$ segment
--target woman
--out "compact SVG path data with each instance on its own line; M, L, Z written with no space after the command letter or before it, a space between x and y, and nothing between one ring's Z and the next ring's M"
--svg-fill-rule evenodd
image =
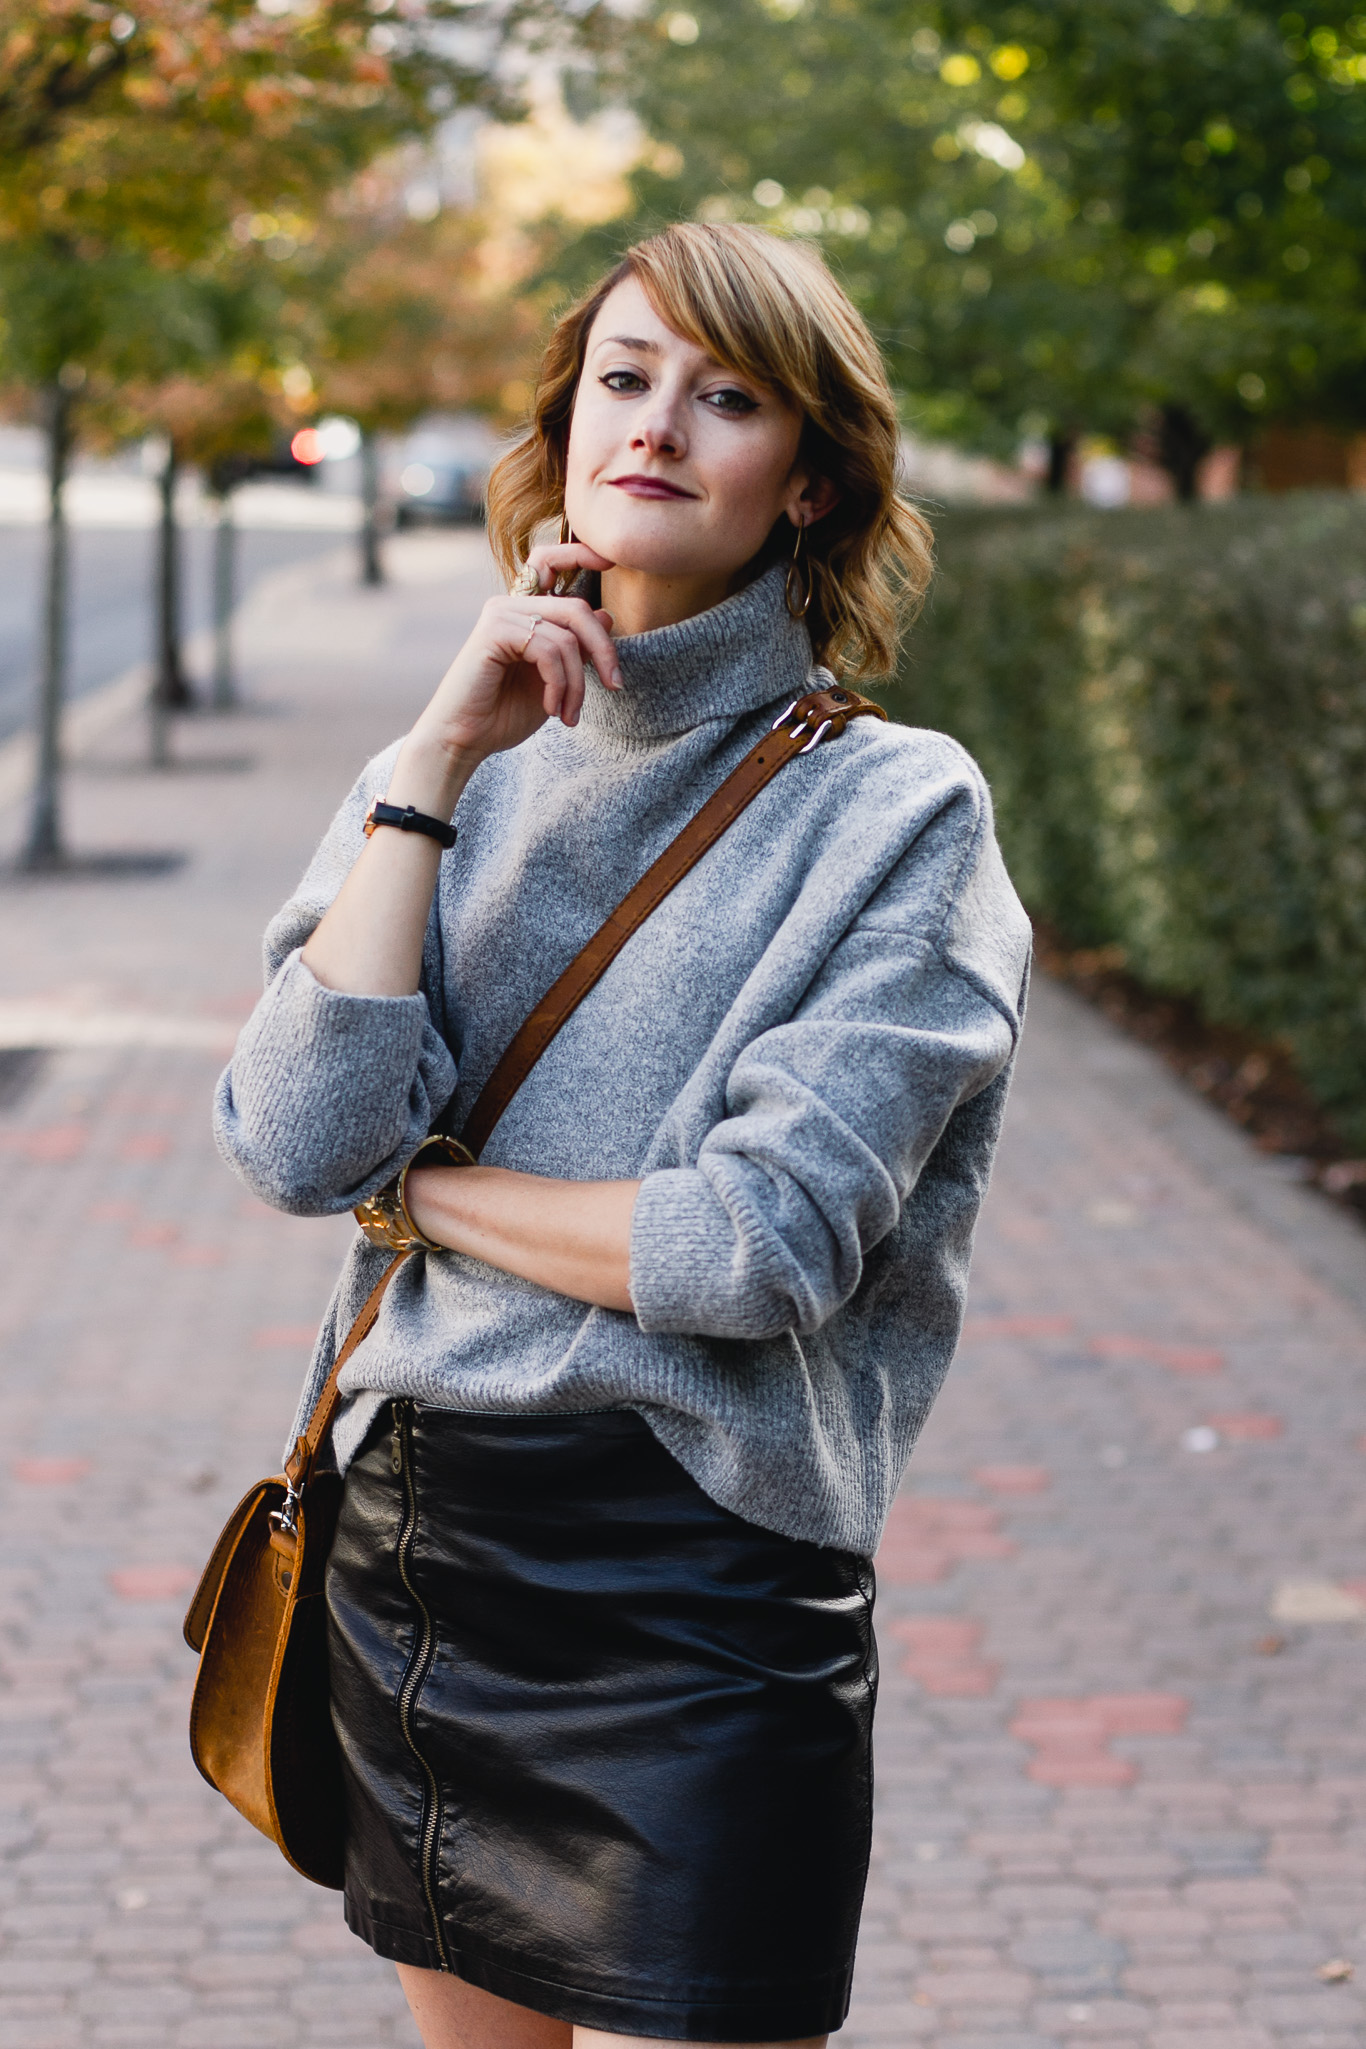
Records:
M348 1785L346 1913L353 1929L395 1962L428 2049L596 2049L638 2041L821 2043L845 2016L868 1852L874 1665L871 1556L906 1459L950 1358L1022 1007L1028 930L996 853L982 778L953 742L866 719L784 768L646 922L538 1062L474 1166L417 1164L401 1193L421 1238L346 1372L332 1451L347 1477L328 1581L332 1701ZM896 410L868 330L814 253L754 228L684 225L639 246L553 333L529 432L493 473L489 532L516 591L490 602L410 734L368 766L266 942L272 979L220 1089L219 1132L230 1159L268 1201L305 1215L345 1209L392 1182L439 1116L455 1132L522 1020L648 865L830 659L852 676L892 666L896 594L928 581L928 529L895 495ZM360 1240L349 1257L300 1413L303 1417L384 1257ZM365 829L374 799L424 815L428 831ZM561 514L560 544L530 545Z

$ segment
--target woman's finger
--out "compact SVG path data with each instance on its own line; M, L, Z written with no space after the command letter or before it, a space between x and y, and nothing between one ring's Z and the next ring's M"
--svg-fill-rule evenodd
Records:
M582 598L509 598L509 633L515 636L524 617L529 628L532 619L539 618L554 622L572 633L584 659L591 662L605 686L616 690L623 686L614 640L602 620L610 615L599 615Z
M609 631L601 622L597 613L581 598L540 600L543 613L574 633L585 659L591 662L605 685L610 688L621 688L620 666L615 644Z
M527 650L527 659L533 659L546 687L544 705L548 716L559 716L566 725L576 724L582 703L585 685L582 655L575 634L553 622L544 620L538 625Z
M568 684L562 651L543 626L532 640L523 659L524 665L530 667L539 681L542 708L547 718L556 716L567 693Z
M551 543L535 546L528 552L528 563L538 570L542 591L549 591L556 577L578 570L585 570L600 573L615 566L612 562L581 541Z
M560 653L565 680L565 688L558 707L558 715L565 724L577 725L586 691L586 682L583 653L573 633L565 629L552 626L550 630L555 634Z

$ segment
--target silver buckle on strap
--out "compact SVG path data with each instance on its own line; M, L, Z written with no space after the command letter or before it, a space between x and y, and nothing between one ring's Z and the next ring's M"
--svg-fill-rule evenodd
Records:
M826 716L815 729L810 738L798 752L804 754L811 752L826 736L832 729L834 718ZM802 738L811 728L815 718L815 711L807 710L785 736L792 740ZM802 700L798 699L792 701L773 723L771 730L775 732L784 726Z

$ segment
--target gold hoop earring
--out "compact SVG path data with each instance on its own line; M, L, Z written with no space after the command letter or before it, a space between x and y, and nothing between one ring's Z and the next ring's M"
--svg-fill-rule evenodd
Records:
M803 619L809 610L813 595L813 581L810 565L801 563L800 556L804 525L798 525L792 558L788 568L785 584L785 603L791 617L797 620Z

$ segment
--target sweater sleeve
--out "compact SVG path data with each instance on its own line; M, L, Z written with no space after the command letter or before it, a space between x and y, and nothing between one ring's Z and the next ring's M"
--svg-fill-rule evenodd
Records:
M337 894L364 844L363 818L373 795L386 789L396 748L372 761L341 807L294 896L271 923L265 938L266 991L241 1033L231 1064L220 1080L215 1099L215 1134L222 1153L253 1190L272 1205L299 1215L342 1212L389 1179L415 1150L456 1087L456 1064L431 1014L440 991L440 937L435 917L429 924L419 993L401 998L355 996L326 989L304 965L299 952Z
M891 1231L956 1108L988 1088L1012 1059L1022 1013L1029 930L996 850L984 791L966 791L960 804L921 838L834 948L793 1019L760 1035L742 1051L728 1077L724 1115L704 1140L694 1166L660 1169L644 1178L633 1216L630 1282L638 1323L645 1330L751 1340L818 1329L858 1288L865 1255Z

